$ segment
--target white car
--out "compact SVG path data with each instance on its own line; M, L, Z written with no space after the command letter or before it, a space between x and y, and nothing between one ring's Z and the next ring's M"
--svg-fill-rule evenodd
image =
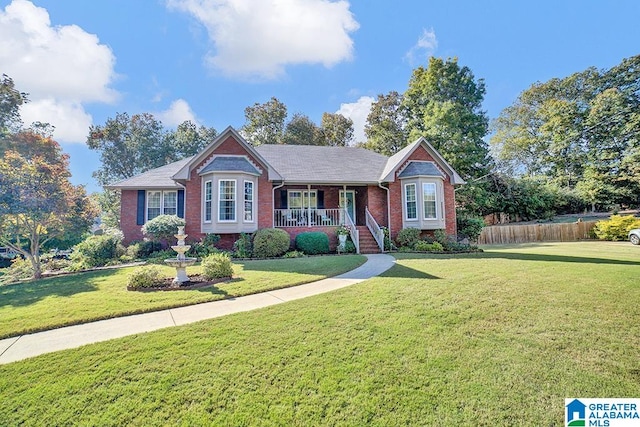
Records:
M630 242L634 245L639 245L640 243L640 229L632 229L628 234L628 238Z

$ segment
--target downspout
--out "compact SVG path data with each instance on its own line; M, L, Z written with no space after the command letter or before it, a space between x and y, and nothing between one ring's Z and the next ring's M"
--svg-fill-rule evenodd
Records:
M281 184L278 186L272 188L272 227L275 228L275 217L274 213L275 199L275 191L278 189L282 188L285 184L284 179Z
M382 182L378 182L378 186L386 191L387 197L387 229L389 234L389 238L391 241L391 216L390 197L390 193L389 188L382 186ZM384 253L384 248L383 251Z

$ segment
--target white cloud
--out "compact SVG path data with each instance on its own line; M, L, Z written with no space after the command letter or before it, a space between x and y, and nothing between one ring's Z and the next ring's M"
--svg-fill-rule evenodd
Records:
M162 121L163 125L170 127L176 127L188 119L194 123L198 123L194 113L188 103L183 99L178 99L173 101L168 109L154 114L155 117Z
M0 12L0 68L2 72L10 76L19 90L29 93L30 103L22 108L23 119L27 125L33 120L50 123L56 127L54 137L67 142L79 142L85 140L91 117L84 109L83 102L114 102L119 94L109 87L115 77L114 67L115 57L108 47L100 43L97 36L86 32L76 25L52 26L47 10L25 0L14 0ZM84 127L81 137L78 128Z
M351 119L353 121L354 133L354 140L357 142L362 142L366 141L366 137L364 130L367 118L371 110L372 103L375 101L374 98L367 96L363 96L353 103L345 103L341 104L340 108L336 113Z
M243 78L256 78L273 79L283 75L285 66L292 64L322 64L327 68L353 57L353 42L349 34L360 27L350 11L348 1L308 0L167 0L167 6L190 14L206 27L211 40L215 45L215 52L210 52L206 59L208 64L228 75Z
M407 53L405 57L412 66L417 62L422 62L422 60L432 56L438 45L435 32L432 27L430 30L423 29L423 33L419 38L417 42Z

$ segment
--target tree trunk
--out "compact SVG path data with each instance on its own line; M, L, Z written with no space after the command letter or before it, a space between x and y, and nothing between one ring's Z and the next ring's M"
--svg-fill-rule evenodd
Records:
M39 257L40 256L36 257L31 254L28 254L27 257L30 262L32 266L33 272L33 277L34 279L38 279L42 278L41 264L40 261Z

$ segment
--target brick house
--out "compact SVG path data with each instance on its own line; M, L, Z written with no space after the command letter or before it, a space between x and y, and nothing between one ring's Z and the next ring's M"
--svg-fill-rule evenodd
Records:
M160 214L174 214L186 219L186 234L195 241L208 233L221 235L221 246L229 248L242 232L250 233L262 228L276 227L286 230L293 240L297 234L307 231L325 231L329 236L332 249L337 245L336 227L341 224L346 225L359 252L378 252L382 246L381 226L388 227L393 239L402 228L414 227L425 231L443 229L450 235L456 235L456 219L454 186L465 182L426 140L421 138L390 157L361 148L283 145L265 145L254 147L230 126L197 155L151 170L108 187L121 191L121 226L126 242L142 240L141 225Z

